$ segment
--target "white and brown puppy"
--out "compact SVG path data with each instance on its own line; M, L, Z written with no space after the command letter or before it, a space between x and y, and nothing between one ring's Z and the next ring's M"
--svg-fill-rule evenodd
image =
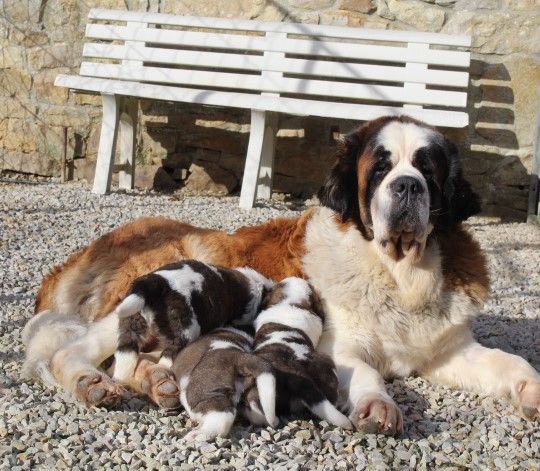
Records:
M173 360L185 346L203 334L235 321L241 324L251 323L259 309L264 295L272 285L270 281L252 269L247 268L229 269L217 267L193 260L188 260L164 266L156 271L137 279L132 285L128 295L118 306L115 311L119 318L118 346L115 355L114 379L124 382L131 378L136 367L141 347L148 342L149 338L157 336L162 351L159 363L168 368L172 365Z
M200 426L186 435L185 440L212 439L219 435L224 436L228 434L236 417L237 406L247 381L253 381L258 392L265 422L273 426L278 425L275 413L275 393L276 385L271 366L262 358L256 356L251 353L253 338L243 331L230 327L223 327L196 340L181 351L174 361L172 369L179 382L181 403L192 419L198 422Z
M334 365L329 356L314 351L322 332L324 316L318 297L307 281L296 277L289 277L276 285L268 295L264 303L264 308L255 321L254 354L272 364L276 378L277 398L277 409L279 414L287 414L301 408L305 407L318 417L343 428L352 428L351 422L334 405L338 395L338 381ZM252 423L261 424L263 417L261 410L260 395L261 389L252 384L246 391L243 400L242 412Z

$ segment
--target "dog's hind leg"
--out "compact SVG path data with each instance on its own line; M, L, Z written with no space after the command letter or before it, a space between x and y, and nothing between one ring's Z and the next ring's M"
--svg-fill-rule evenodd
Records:
M88 405L103 406L111 406L117 403L124 394L125 390L123 387L97 368L103 361L115 353L118 343L118 317L112 314L89 325L87 332L83 335L59 348L52 358L51 363L51 370L57 383L72 393L80 400Z
M117 350L114 355L115 360L113 378L126 385L134 374L139 358L139 354L142 340L148 329L148 324L144 318L139 314L119 319L119 326L118 345Z
M316 384L311 379L290 375L288 383L290 389L293 397L299 398L306 408L310 410L314 415L334 425L347 429L353 428L350 420L335 407L328 399Z
M199 424L197 428L189 432L184 438L186 441L207 440L211 440L219 436L226 436L230 432L236 416L236 408L231 399L225 396L215 397L215 396L207 400L203 400L192 409L190 415L197 420Z

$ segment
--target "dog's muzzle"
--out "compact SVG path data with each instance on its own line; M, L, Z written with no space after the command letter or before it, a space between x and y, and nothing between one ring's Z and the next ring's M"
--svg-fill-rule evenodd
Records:
M419 259L423 252L428 231L429 207L429 199L426 186L420 179L408 175L398 177L389 184L388 189L391 195L391 206L387 228L388 232L381 244L386 253L396 260L410 256L414 259Z

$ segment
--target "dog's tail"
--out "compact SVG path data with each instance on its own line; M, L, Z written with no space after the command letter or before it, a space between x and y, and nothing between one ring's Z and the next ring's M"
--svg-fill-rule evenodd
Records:
M250 376L254 378L257 387L259 402L263 413L267 423L273 427L277 426L278 422L276 415L276 379L272 368L269 363L262 359L251 353L246 353L241 356L239 368L240 372L243 376Z
M288 380L288 385L294 397L298 397L307 409L308 409L316 416L327 421L332 424L347 429L352 429L353 427L349 419L337 409L321 390L314 381L308 378L290 374Z
M132 316L142 311L145 306L145 301L141 295L133 293L127 296L116 308L114 312L117 314L120 319Z
M56 352L61 348L73 340L83 335L87 330L87 326L76 317L56 313L48 310L35 315L28 321L23 330L22 337L26 352L25 359L22 370L22 378L36 378L40 380L45 384L52 387L56 385L57 383L50 369L50 362Z

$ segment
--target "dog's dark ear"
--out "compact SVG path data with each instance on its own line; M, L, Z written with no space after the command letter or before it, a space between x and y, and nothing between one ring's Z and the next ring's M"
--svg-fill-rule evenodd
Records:
M451 227L460 222L465 220L481 211L480 197L472 189L471 185L463 176L459 154L457 147L449 140L445 138L445 150L447 155L449 172L447 179L444 186L444 197L446 204L447 222L447 226Z
M318 197L321 204L335 211L340 215L343 222L355 217L354 212L358 213L358 198L357 165L357 159L362 147L357 130L345 136L339 143L338 150L336 156L336 161L329 175L318 193Z

